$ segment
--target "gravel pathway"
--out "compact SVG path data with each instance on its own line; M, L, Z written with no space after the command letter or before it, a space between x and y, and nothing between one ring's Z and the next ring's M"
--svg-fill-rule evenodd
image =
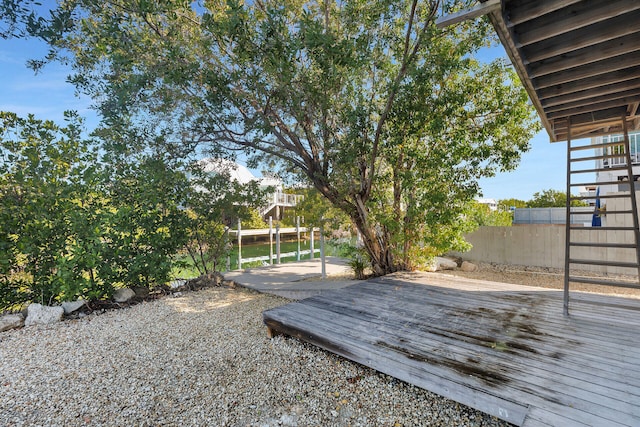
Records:
M564 289L564 270L552 268L479 263L478 270L471 272L465 272L460 269L439 271L440 273L467 278L532 286L554 289ZM635 298L640 298L640 289L585 284L572 282L570 286L570 291L589 292ZM593 272L583 271L575 271L576 274L589 277L605 277L605 280L637 282L637 277L620 275L600 276Z
M284 304L287 300L242 289L211 288L203 291L186 293L177 298L167 297L159 300L45 327L37 326L0 333L0 426L290 426L507 426L504 422L348 361L294 339L282 337L268 340L261 314L263 310Z

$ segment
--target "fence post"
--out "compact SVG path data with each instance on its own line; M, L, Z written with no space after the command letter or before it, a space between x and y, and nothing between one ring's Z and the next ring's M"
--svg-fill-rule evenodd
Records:
M269 218L269 264L272 265L273 263L273 220L271 215Z
M310 234L310 259L314 259L314 229L312 225L310 228L309 226Z
M296 224L297 244L297 255L296 260L299 261L301 260L301 256L300 251L301 253L300 240L300 216L296 216Z
M225 234L225 244L228 250L228 248L229 248L230 238L229 233L230 227L226 227ZM227 252L226 263L226 271L230 271L231 261L230 253L229 251Z
M242 220L238 219L237 226L237 233L238 253L238 270L242 270L242 259L241 250L242 246L241 227L241 221Z
M279 221L276 225L276 263L279 264L281 263L280 254L281 254L280 245L280 223Z
M325 250L324 229L323 222L321 222L320 225L320 245L321 267L321 274L323 279L327 278L326 277L326 267Z

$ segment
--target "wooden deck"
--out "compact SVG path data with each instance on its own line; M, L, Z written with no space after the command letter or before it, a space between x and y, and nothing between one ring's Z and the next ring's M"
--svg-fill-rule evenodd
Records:
M263 315L270 334L281 333L295 337L397 378L518 425L532 426L640 426L640 300L584 293L571 293L571 317L562 317L562 291L474 280L436 274L402 274L372 280L270 310Z

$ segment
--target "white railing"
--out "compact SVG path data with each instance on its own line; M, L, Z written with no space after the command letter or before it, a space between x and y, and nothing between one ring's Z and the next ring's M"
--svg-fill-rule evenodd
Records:
M277 253L272 255L260 256L259 257L241 258L240 260L242 264L250 262L267 261L271 260L270 265L273 260L277 260ZM288 258L297 257L310 254L312 250L301 250L300 252L294 251L296 252L288 252L280 254L280 258ZM320 249L314 249L314 253L321 253Z
M271 218L269 224L269 228L263 229L256 229L242 230L240 220L238 220L237 230L229 230L229 237L234 236L237 240L238 255L237 262L237 269L242 269L242 264L247 262L264 261L268 261L271 265L275 259L277 264L281 264L281 258L296 257L299 262L302 255L310 255L310 259L314 258L315 253L320 252L322 258L324 258L324 237L321 228L315 227L300 227L300 217L296 217L296 227L288 228L280 228L278 224L274 229ZM257 257L242 258L242 236L259 236L261 235L269 235L269 255ZM280 249L281 235L296 233L297 249L295 252L290 252L282 253ZM301 250L301 233L310 233L309 240L310 250ZM316 232L319 232L321 247L319 250L314 248L314 240ZM230 270L230 258L227 259L227 270ZM275 234L275 254L273 250L273 238Z
M284 207L295 207L299 202L303 200L304 196L300 195L283 193L281 192L274 192L267 197L263 206L259 208L259 214L263 216L277 206Z
M597 143L601 143L620 142L621 144L604 148L599 150L600 154L611 155L615 156L620 154L620 157L613 157L601 160L603 168L608 168L626 165L626 160L624 147L623 143L625 138L621 135L615 135L611 136L598 138ZM630 142L631 160L633 164L640 164L640 134L629 134Z

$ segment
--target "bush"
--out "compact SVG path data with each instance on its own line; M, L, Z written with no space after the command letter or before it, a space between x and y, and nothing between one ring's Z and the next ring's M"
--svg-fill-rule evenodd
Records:
M172 267L172 257L187 241L185 210L180 208L183 193L189 185L185 175L170 168L164 161L149 157L109 170L101 167L94 153L99 151L92 141L80 139L81 122L75 114L67 113L67 125L63 127L29 116L26 120L11 113L0 113L0 310L10 309L30 301L46 304L79 298L100 299L109 297L117 286L151 286L167 283Z
M355 279L361 280L366 278L366 269L371 266L371 263L367 253L364 249L354 246L349 242L347 243L340 243L335 245L337 249L337 255L348 259L347 263L354 273Z
M181 207L184 202L189 185L186 175L169 167L164 161L156 158L144 158L139 163L122 165L117 170L109 172L111 184L106 191L106 196L110 200L109 208L103 216L104 224L102 239L102 262L99 268L99 275L104 281L120 286L137 286L150 288L168 282L173 268L173 257L187 242L188 213Z
M75 113L67 113L67 124L63 127L30 116L24 119L10 113L0 113L0 310L13 309L29 301L47 304L81 298L92 300L109 298L117 287L152 287L166 284L170 279L179 252L186 247L201 272L216 272L229 249L226 229L240 219L260 224L252 212L265 193L254 183L243 186L230 180L228 174L206 176L194 170L190 180L181 165L152 150L127 151L135 142L108 140L114 133L102 130L103 144L81 138L81 122ZM102 164L95 153L102 151L109 157Z
M3 249L0 262L0 279L3 283L2 309L24 301L36 301L47 304L57 300L71 299L89 293L90 266L95 253L89 250L84 243L90 241L96 231L86 225L92 222L84 215L95 210L89 205L93 195L92 185L95 181L95 169L90 165L96 161L90 141L80 140L80 120L75 114L67 113L67 126L59 127L49 121L38 121L33 116L23 119L11 113L0 113L1 130L0 147L3 161L0 165L0 203L2 207L0 245Z

